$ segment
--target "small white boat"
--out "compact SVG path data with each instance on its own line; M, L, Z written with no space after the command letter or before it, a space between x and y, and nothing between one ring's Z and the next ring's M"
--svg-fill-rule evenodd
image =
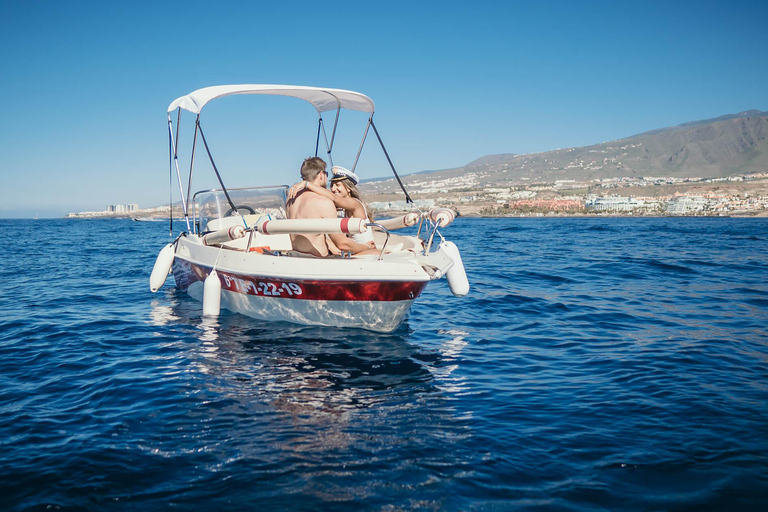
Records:
M266 321L286 321L300 324L363 328L383 332L395 330L407 315L413 302L430 282L445 277L454 296L462 296L469 292L469 285L458 248L439 232L454 220L454 211L443 208L412 212L404 216L370 223L365 219L286 219L287 187L226 188L211 154L200 125L200 111L211 100L232 95L276 95L302 99L313 105L319 117L315 154L322 134L332 166L331 151L341 108L370 113L352 171L354 172L368 132L372 127L408 202L414 204L400 181L373 122L374 103L364 94L344 90L282 85L234 85L203 88L173 101L168 108L169 144L171 155L171 173L177 176L187 230L161 251L150 278L150 287L153 292L162 287L171 269L178 288L203 302L203 314L217 315L221 307ZM191 178L197 141L202 140L221 187L185 197L177 145L182 109L196 115L187 191L191 189ZM343 255L321 258L293 251L290 234L357 233L372 229L378 253L358 256ZM323 112L335 111L336 119L330 141L323 126ZM400 235L391 232L408 227L416 234ZM296 170L286 177L286 182L298 174ZM171 113L177 112L175 130Z

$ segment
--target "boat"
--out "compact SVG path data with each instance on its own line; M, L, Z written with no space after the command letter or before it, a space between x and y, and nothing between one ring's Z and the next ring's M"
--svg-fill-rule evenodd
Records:
M412 305L431 281L445 279L453 295L460 297L468 294L469 284L458 247L440 232L455 219L455 212L447 208L417 209L399 177L373 121L374 103L368 96L353 91L305 86L247 84L205 87L174 100L167 109L171 180L177 182L184 215L182 233L160 251L150 277L150 290L156 292L172 273L178 289L201 301L203 315L217 316L222 308L265 321L284 321L298 324L358 328L381 332L396 330L408 315ZM209 102L225 97L270 95L304 100L316 109L317 137L312 142L317 157L322 135L330 168L333 164L332 151L341 109L364 112L366 121L358 151L351 169L354 173L371 127L412 211L405 215L373 222L358 218L288 219L286 215L287 185L229 188L225 186L202 129L201 112ZM298 234L361 233L372 229L376 248L374 254L317 257L294 250L290 236ZM191 197L193 171L197 146L203 146L221 188L198 191ZM194 127L188 176L182 178L178 142L183 110L194 115ZM335 112L332 135L328 137L322 115ZM286 172L286 182L298 175L298 168Z

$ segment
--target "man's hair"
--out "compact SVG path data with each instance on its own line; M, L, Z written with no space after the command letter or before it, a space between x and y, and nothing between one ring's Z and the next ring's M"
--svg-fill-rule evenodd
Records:
M303 162L300 170L302 178L307 181L313 181L320 172L325 172L326 164L324 160L316 156L307 158Z

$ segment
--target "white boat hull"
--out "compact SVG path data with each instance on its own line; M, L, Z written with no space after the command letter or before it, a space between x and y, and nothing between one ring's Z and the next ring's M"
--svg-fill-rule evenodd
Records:
M377 256L350 259L334 258L313 258L290 256L278 256L227 250L205 246L194 236L179 239L173 265L173 273L178 287L197 300L203 300L205 280L215 266L221 282L221 307L261 320L290 322L298 324L361 328L381 332L391 332L399 326L407 315L413 302L421 293L429 282L442 276L452 264L451 259L434 253L428 257L410 252L386 255L380 262Z
M381 332L391 332L399 326L408 314L413 300L379 302L365 301L296 300L294 299L254 296L222 289L221 307L256 319L268 321L283 321L299 324L344 327L356 327ZM203 301L203 283L198 282L188 287L187 292L191 297Z

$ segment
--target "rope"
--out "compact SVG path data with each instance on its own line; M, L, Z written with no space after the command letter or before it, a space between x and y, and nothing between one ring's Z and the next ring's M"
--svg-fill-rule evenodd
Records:
M371 116L370 123L373 128L378 140L387 159L393 172L396 179L404 193L406 197L406 203L414 203L404 186L399 176L396 171L394 166L390 158L381 138L373 121Z

